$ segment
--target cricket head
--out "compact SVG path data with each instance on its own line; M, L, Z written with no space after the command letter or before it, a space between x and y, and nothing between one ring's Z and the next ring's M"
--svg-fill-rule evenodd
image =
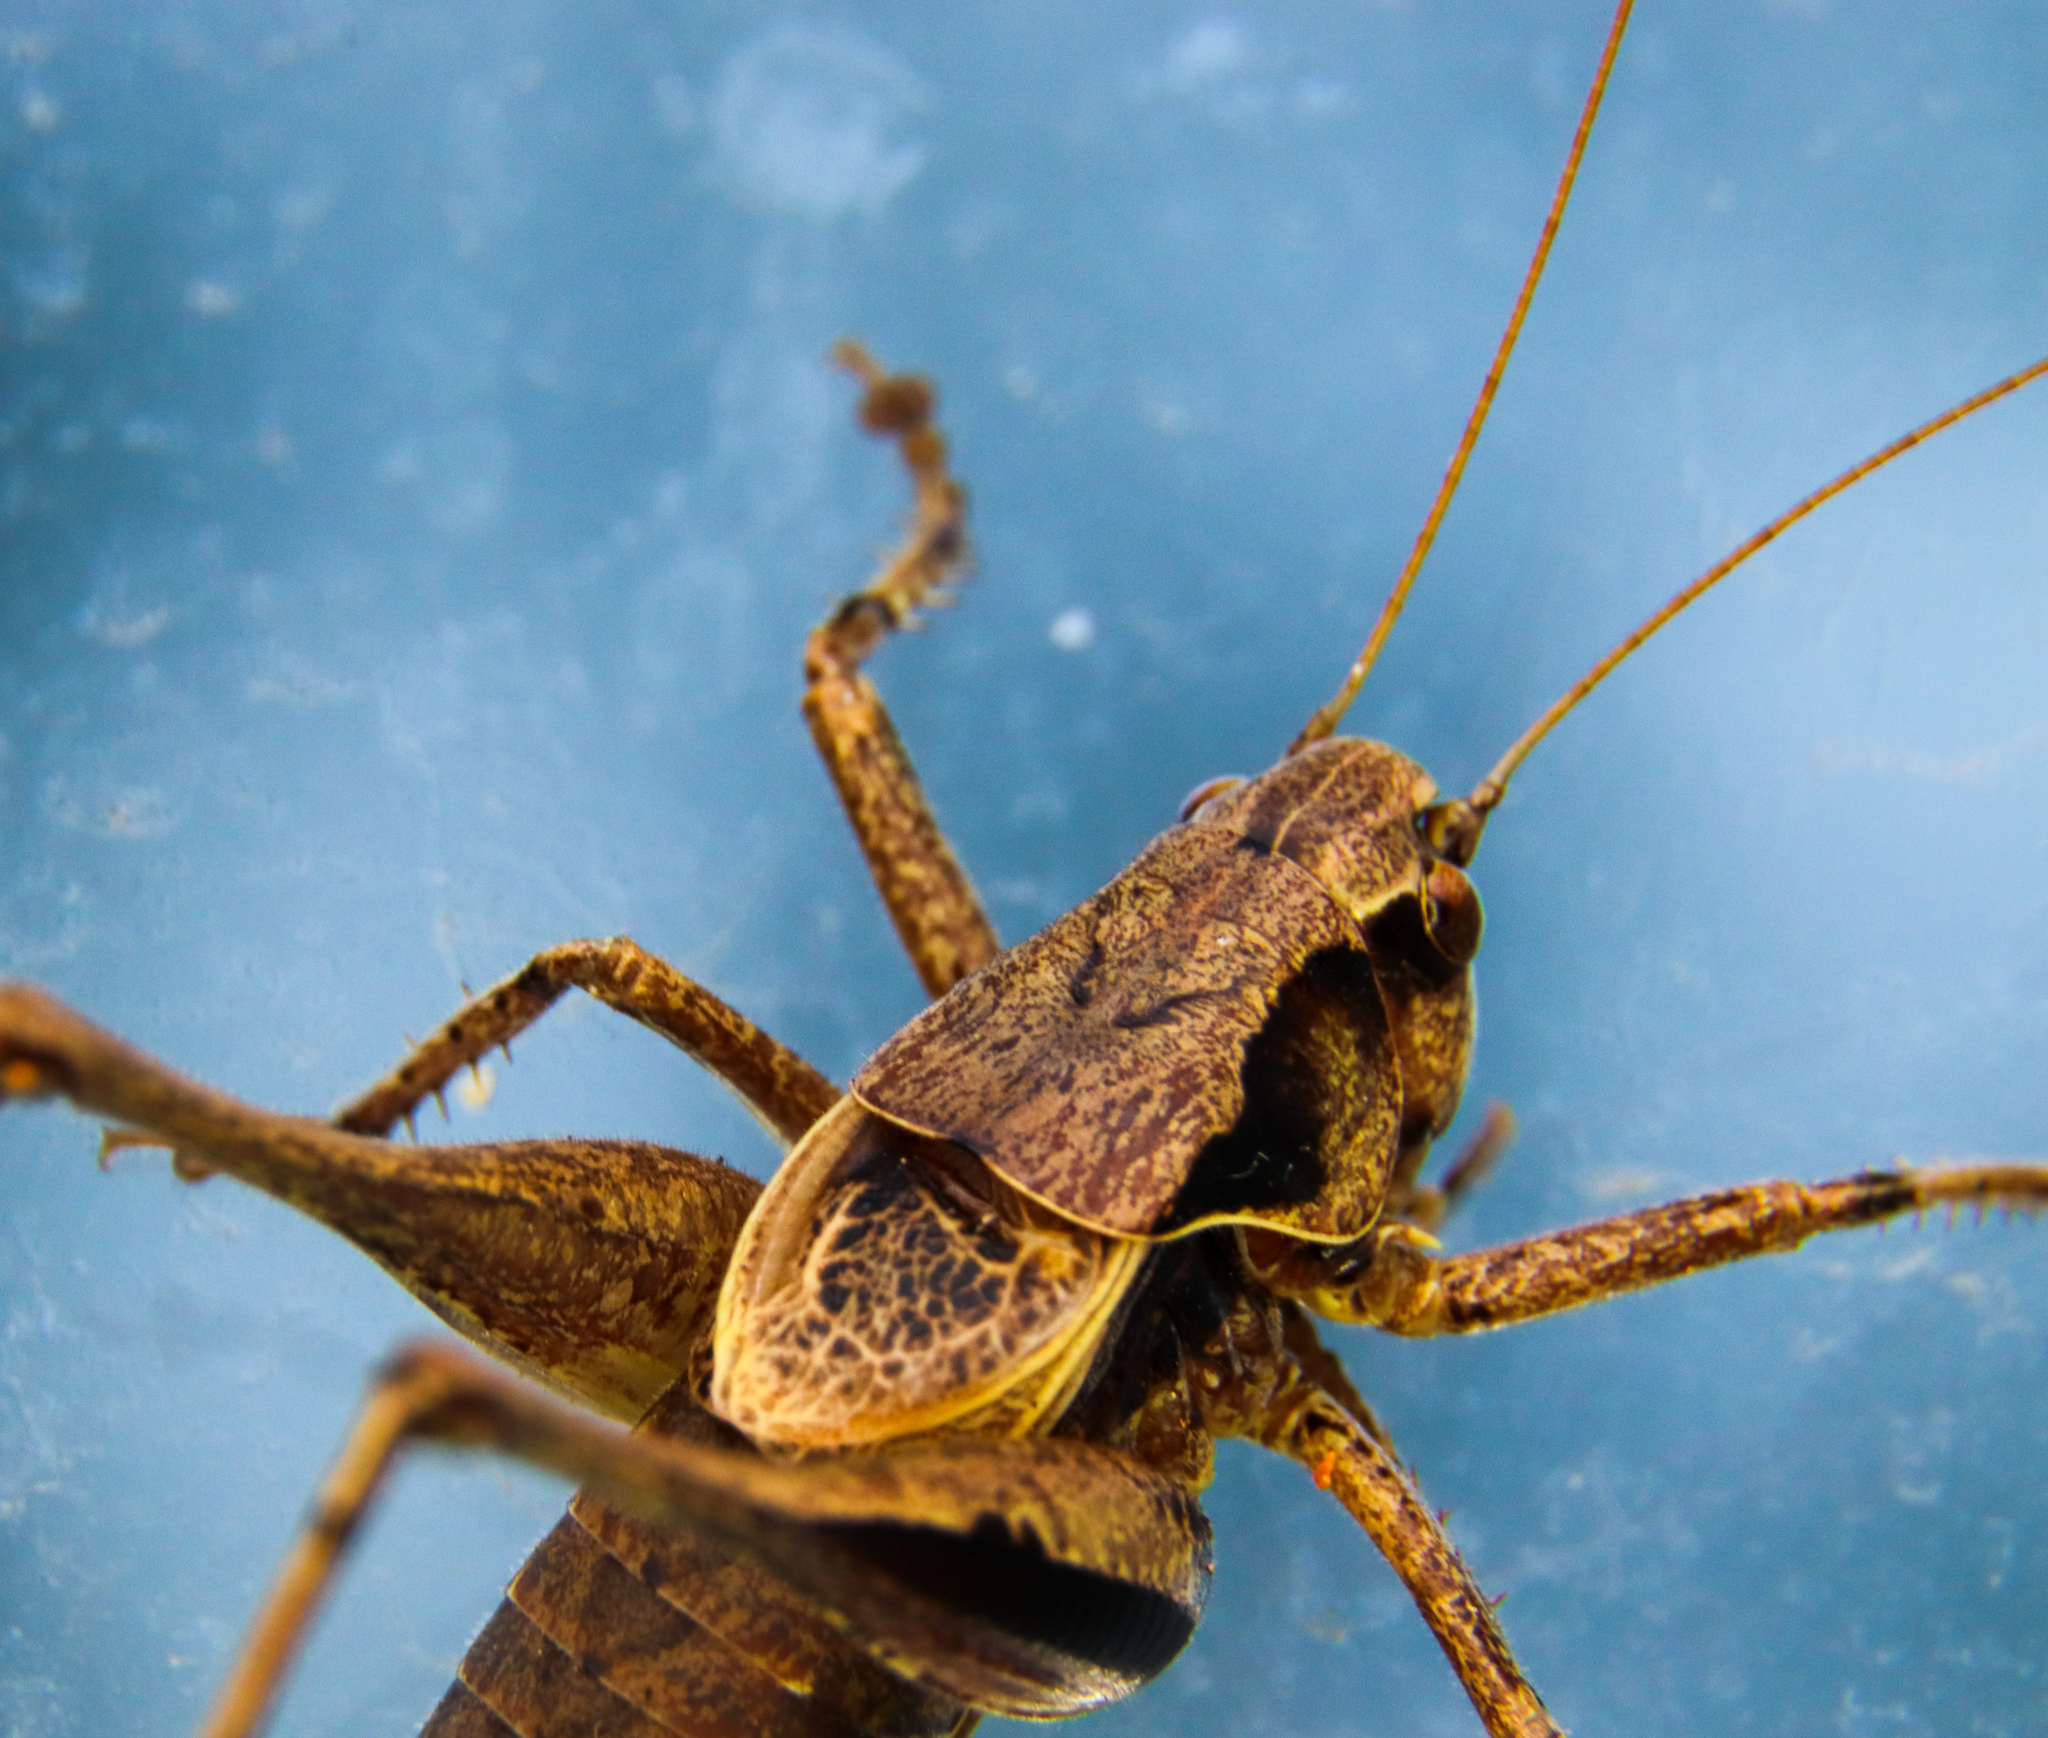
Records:
M1191 802L1188 819L1233 828L1247 845L1299 864L1361 933L1385 1010L1400 1078L1402 1160L1443 1132L1455 1114L1470 1067L1475 1024L1472 966L1483 932L1483 914L1476 888L1465 873L1485 819L1463 799L1441 800L1435 782L1419 764L1382 743L1334 737L1307 744L1254 780L1206 785Z

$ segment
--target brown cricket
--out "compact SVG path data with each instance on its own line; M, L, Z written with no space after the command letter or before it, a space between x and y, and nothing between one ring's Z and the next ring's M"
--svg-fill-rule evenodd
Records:
M401 1350L380 1377L205 1729L214 1738L256 1730L344 1550L400 1449L420 1440L488 1448L567 1475L584 1487L521 1571L425 1729L437 1738L573 1733L915 1738L967 1732L983 1712L1060 1718L1124 1697L1167 1666L1198 1623L1212 1566L1199 1497L1219 1439L1247 1438L1298 1462L1353 1515L1407 1586L1493 1738L1558 1732L1479 1589L1367 1405L1315 1332L1316 1317L1416 1336L1496 1329L1935 1205L2048 1206L2048 1165L1874 1171L1818 1185L1761 1182L1471 1254L1442 1256L1430 1234L1512 1134L1501 1110L1434 1185L1422 1168L1456 1111L1470 1065L1481 904L1466 871L1514 770L1559 718L1658 626L1796 519L1900 451L2048 370L2041 361L1898 440L1804 500L1684 591L1567 692L1462 799L1392 748L1332 734L1399 611L1482 423L1557 227L1628 13L1622 5L1510 327L1414 552L1347 682L1268 773L1214 783L1111 884L1038 935L1004 952L930 810L862 662L960 574L969 543L928 386L843 345L869 431L896 440L916 491L911 534L881 574L810 636L803 710L931 1006L869 1058L843 1091L713 995L623 938L556 946L464 1007L381 1082L325 1121L262 1112L185 1079L27 985L0 986L0 1099L61 1096L111 1124L109 1143L163 1145L187 1181L224 1172L294 1205L352 1240L463 1336L553 1395L438 1344ZM576 987L664 1035L736 1091L789 1154L766 1189L715 1161L641 1142L564 1140L432 1148L386 1138L416 1107Z

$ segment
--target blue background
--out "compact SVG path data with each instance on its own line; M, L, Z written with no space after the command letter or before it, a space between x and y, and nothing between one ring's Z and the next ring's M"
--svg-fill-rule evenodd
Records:
M841 1076L919 1004L795 714L801 635L889 534L903 489L820 356L845 331L936 374L976 508L981 570L962 605L877 667L906 738L1006 937L1024 935L1115 873L1202 777L1263 766L1339 677L1413 533L1513 293L1605 24L1598 5L821 5L4 3L0 28L0 970L40 981L182 1068L267 1104L319 1112L373 1078L459 998L555 940L630 931ZM2047 392L2037 387L1828 509L1669 633L1546 745L1477 860L1489 912L1474 1104L1509 1098L1525 1137L1452 1236L1470 1246L1759 1175L1835 1176L1903 1154L2048 1152ZM1655 602L1786 502L1911 423L2048 348L2048 16L2032 4L1661 3L1640 17L1523 352L1417 600L1354 720L1464 788L1535 712ZM1575 1734L2033 1734L2048 1724L2048 1256L2038 1224L1867 1233L1587 1314L1464 1344L1338 1338L1489 1589L1533 1678ZM339 1242L230 1184L184 1189L149 1152L95 1175L89 1125L45 1108L0 1123L0 1731L32 1737L189 1731L379 1353L425 1318ZM1096 1733L1471 1733L1475 1722L1392 1576L1299 1470L1226 1448L1214 1496L1222 1572L1191 1654ZM306 1658L279 1733L409 1732L562 1492L491 1463L409 1466ZM644 1033L583 1003L553 1014L456 1135L631 1133L768 1165L768 1145L720 1092Z

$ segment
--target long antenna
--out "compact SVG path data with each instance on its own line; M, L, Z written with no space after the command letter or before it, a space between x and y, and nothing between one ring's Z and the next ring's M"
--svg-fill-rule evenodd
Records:
M1458 444L1406 562L1364 646L1336 694L1316 711L1287 749L1289 755L1332 734L1360 690L1399 614L1429 551L1485 421L1536 290L1561 221L1632 10L1633 0L1620 0L1576 130L1568 157L1516 302Z
M1674 596L1601 659L1528 727L1466 798L1437 804L1424 817L1432 844L1456 864L1470 863L1487 818L1503 799L1509 781L1536 745L1622 662L1678 614L1795 523L1838 494L1933 435L2048 373L2048 356L1964 400L1886 445L1810 494L1759 530Z
M1620 664L1669 621L1788 528L1841 492L1933 435L2047 373L2048 357L2042 358L1899 437L1810 494L1759 530L1672 598L1602 658L1521 735L1465 801L1481 817L1498 805L1512 776L1540 740Z

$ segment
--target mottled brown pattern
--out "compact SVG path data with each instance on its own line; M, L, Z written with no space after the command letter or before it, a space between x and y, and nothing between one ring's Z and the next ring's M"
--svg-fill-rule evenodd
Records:
M821 1073L716 996L625 937L567 943L539 953L523 968L468 1002L388 1076L334 1113L335 1126L358 1134L385 1135L461 1071L516 1037L569 988L579 988L671 1041L726 1084L781 1145L790 1146L836 1101L839 1092Z
M1016 1193L965 1150L903 1130L848 1098L817 1126L779 1171L734 1251L718 1306L710 1400L718 1414L759 1442L799 1448L876 1444L934 1432L1015 1435L1055 1420L1085 1377L1140 1259L1140 1246L1086 1232Z
M682 1369L711 1319L724 1264L760 1186L717 1162L640 1142L554 1141L398 1151L423 1157L400 1176L374 1183L359 1173L326 1174L313 1187L270 1191L320 1218L372 1256L454 1330L557 1390L624 1422L633 1419Z
M1109 887L960 986L889 1040L854 1077L852 1094L892 1120L968 1147L1023 1192L1088 1226L1122 1235L1145 1235L1166 1216L1207 1142L1234 1126L1245 1103L1240 1064L1288 980L1319 950L1362 946L1362 937L1315 882L1289 862L1245 849L1231 829L1198 822L1169 830ZM1278 1219L1309 1236L1350 1235L1370 1219L1372 1208L1338 1181L1326 1196Z
M1418 765L1383 744L1347 738L1318 742L1204 807L1201 818L1228 827L1269 850L1301 865L1364 928L1383 906L1405 893L1420 893L1427 873L1415 818L1436 796L1436 785Z
M1250 1436L1301 1461L1344 1501L1407 1582L1495 1738L1530 1738L1556 1730L1514 1665L1487 1606L1358 1395L1288 1297L1328 1315L1410 1334L1474 1331L1575 1307L1735 1259L1792 1249L1809 1236L1937 1207L2048 1208L2048 1166L1981 1165L1866 1174L1825 1184L1761 1183L1475 1254L1441 1258L1412 1225L1388 1220L1347 1248L1314 1248L1269 1227L1201 1232L1164 1246L1106 1239L1110 1249L1151 1250L1170 1284L1129 1317L1075 1426L1094 1438L964 1439L877 1455L778 1465L746 1451L675 1382L650 1415L651 1436L622 1438L447 1351L422 1349L395 1363L337 1464L210 1733L245 1733L398 1446L417 1437L495 1448L600 1486L576 1499L574 1526L523 1577L478 1644L431 1728L442 1738L651 1732L650 1711L701 1738L748 1727L748 1697L765 1698L754 1730L834 1733L845 1721L877 1738L934 1738L972 1724L964 1703L1022 1714L1070 1713L1129 1692L1134 1677L929 1599L853 1539L864 1528L909 1526L963 1541L998 1534L1044 1558L1198 1612L1209 1574L1206 1528L1193 1501L1214 1435ZM630 1411L645 1399L616 1381L625 1294L672 1305L677 1339L703 1345L706 1275L742 1269L730 1233L754 1186L702 1161L628 1143L527 1143L468 1149L405 1148L251 1108L175 1075L37 992L0 988L0 1087L13 1096L61 1092L166 1144L194 1174L225 1170L336 1222L461 1322L470 1296L489 1325L466 1324L502 1355L543 1365L542 1343L598 1321L587 1348L551 1368L559 1385ZM828 1163L807 1198L802 1154L776 1183L783 1211L757 1214L746 1236L801 1246ZM890 1133L873 1112L846 1098L808 1139L843 1130ZM641 1371L692 1364L670 1343ZM1112 1300L1137 1283L1136 1269L1097 1288Z
M1016 1195L961 1149L914 1135L870 1113L842 1110L821 1122L778 1174L771 1210L755 1217L737 1249L720 1309L712 1402L721 1416L759 1443L824 1449L882 1443L940 1429L1014 1435L1059 1414L1091 1362L1137 1252L1129 1245L1083 1231Z

